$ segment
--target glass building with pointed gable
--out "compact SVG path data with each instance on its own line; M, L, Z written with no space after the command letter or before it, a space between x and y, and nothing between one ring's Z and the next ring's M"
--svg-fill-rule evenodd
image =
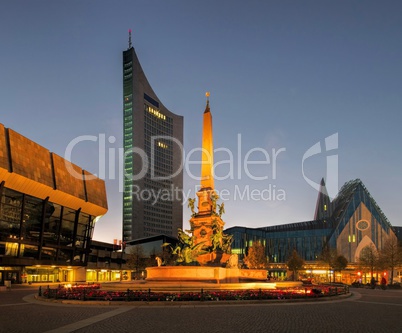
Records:
M397 228L393 227L360 179L356 179L345 183L335 198L331 201L327 194L324 181L322 180L315 211L314 220L259 228L234 227L224 230L228 234L233 235L232 252L238 254L240 258L244 257L253 242L259 241L264 245L269 264L269 269L271 276L279 278L286 278L286 262L294 249L298 254L306 263L306 271L320 270L323 274L322 279L328 279L328 267L320 263L320 257L325 248L336 250L336 254L344 256L347 260L350 272L342 277L346 283L350 283L357 279L357 273L359 258L364 248L369 247L375 248L377 252L381 251L388 240L397 240Z
M182 227L183 202L182 195L183 185L182 156L183 134L183 117L173 113L165 107L154 92L145 75L134 49L131 44L131 31L130 33L128 50L123 51L123 111L124 171L123 206L123 225L122 238L124 242L160 234L175 236L178 228Z

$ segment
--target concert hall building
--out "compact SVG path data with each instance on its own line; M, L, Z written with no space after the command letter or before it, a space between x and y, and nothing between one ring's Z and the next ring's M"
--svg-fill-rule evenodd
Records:
M107 212L107 201L104 181L18 133L0 124L0 284L9 281L16 283L80 281L86 281L86 267L90 250L90 245L96 221Z

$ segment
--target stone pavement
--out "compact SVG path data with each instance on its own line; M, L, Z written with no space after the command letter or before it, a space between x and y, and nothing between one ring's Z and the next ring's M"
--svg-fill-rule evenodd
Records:
M230 304L224 302L204 303L188 303L166 306L159 304L144 306L129 305L113 306L66 305L57 303L38 301L33 297L38 288L14 288L10 291L0 292L0 332L153 332L176 333L219 332L377 332L400 332L402 327L400 316L402 309L402 290L391 290L351 289L352 297L331 298L327 301L313 302L286 302L248 303L249 302Z

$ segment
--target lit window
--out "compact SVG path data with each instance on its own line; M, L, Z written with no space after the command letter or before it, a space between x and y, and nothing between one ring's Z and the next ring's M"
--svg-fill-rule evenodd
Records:
M166 120L166 116L165 115L161 113L157 110L149 106L146 106L147 109L149 113L153 115L154 116L159 119Z
M162 142L158 141L158 147L160 147L164 149L167 149L168 147L168 145Z

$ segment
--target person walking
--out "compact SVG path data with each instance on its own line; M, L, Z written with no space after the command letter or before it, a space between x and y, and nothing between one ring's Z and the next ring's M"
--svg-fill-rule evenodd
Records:
M384 291L386 288L386 286L387 282L384 276L381 278L381 287Z
M376 281L377 282L374 277L372 277L370 283L371 288L374 289L375 289L376 285Z

